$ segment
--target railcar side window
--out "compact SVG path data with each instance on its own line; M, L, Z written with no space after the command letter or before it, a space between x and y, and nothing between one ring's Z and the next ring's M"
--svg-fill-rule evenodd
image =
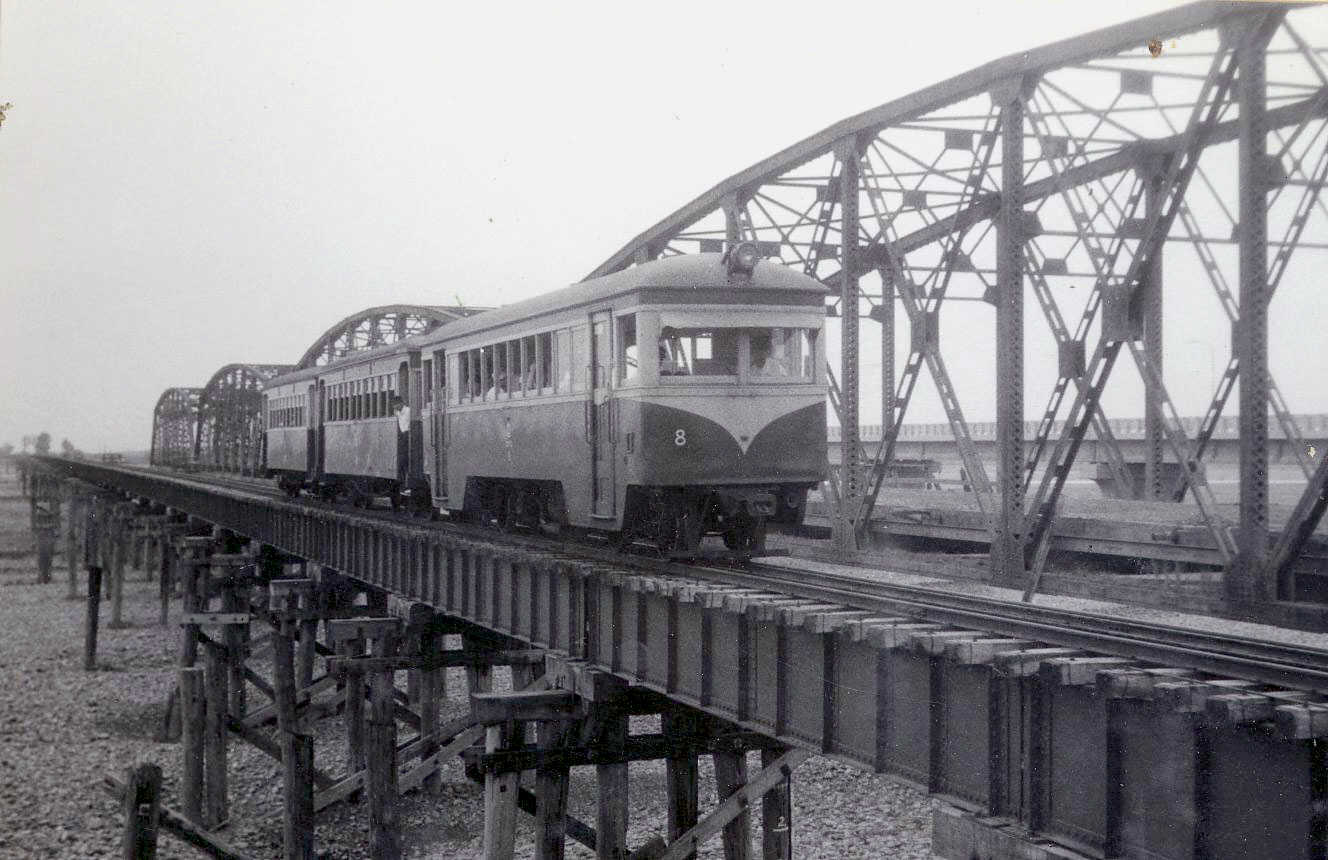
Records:
M572 374L574 365L572 358L572 342L570 329L562 329L556 332L556 338L555 361L557 377L556 390L560 393L566 393L572 391Z
M537 348L535 335L521 339L521 367L523 368L522 389L528 394L538 393L540 376L539 369L540 359Z
M625 315L618 317L618 350L617 354L618 382L622 383L634 380L639 376L639 365L635 315Z
M761 378L787 378L810 379L814 376L815 350L815 330L802 328L749 329L751 376Z
M452 403L467 402L471 396L471 383L470 350L453 355L449 360L455 363L453 370L456 382L453 388Z
M583 391L587 389L590 357L588 345L588 326L582 326L572 328L572 340L569 352L569 360L572 370L572 391Z
M481 376L483 392L483 399L488 400L494 399L496 393L494 373L494 348L490 346L481 348L480 352L481 364Z
M422 362L422 394L423 404L427 406L432 403L433 395L433 363L432 359L427 359Z
M661 377L676 376L736 376L738 372L738 355L739 329L685 329L666 326L661 332L658 344Z
M539 390L549 389L553 384L552 348L553 340L553 333L547 332L537 336L538 374L537 386Z

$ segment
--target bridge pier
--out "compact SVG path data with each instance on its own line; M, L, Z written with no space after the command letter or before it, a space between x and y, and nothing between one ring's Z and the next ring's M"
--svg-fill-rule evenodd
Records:
M68 587L66 599L71 600L79 599L78 584L79 555L78 551L87 500L83 487L76 479L64 479L63 484L67 505L65 536L65 559L68 575Z
M30 503L31 527L35 540L37 560L37 582L46 583L51 581L53 564L57 540L61 524L62 495L60 482L54 474L39 473L32 478Z

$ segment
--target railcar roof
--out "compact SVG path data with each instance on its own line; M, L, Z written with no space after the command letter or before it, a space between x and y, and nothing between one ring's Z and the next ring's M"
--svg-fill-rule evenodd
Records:
M450 323L418 338L418 344L432 344L473 334L521 320L601 302L621 294L643 289L730 289L727 270L720 253L700 253L668 257L589 280ZM829 290L817 281L774 260L761 260L756 265L749 285L733 288L825 293Z
M444 324L428 333L413 336L391 344L355 353L333 363L284 374L269 381L267 388L312 378L337 367L352 366L379 358L416 349L550 313L596 304L622 294L644 289L722 289L731 287L722 254L711 252L668 257L581 282L528 299ZM825 293L829 289L817 281L774 260L761 260L756 264L749 284L734 289L751 289Z

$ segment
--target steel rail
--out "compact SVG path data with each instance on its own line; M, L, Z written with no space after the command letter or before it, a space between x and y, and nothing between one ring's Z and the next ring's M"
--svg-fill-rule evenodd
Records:
M358 520L415 530L424 529L466 539L548 553L561 559L614 565L633 573L693 579L764 591L890 615L903 615L925 621L1095 653L1122 657L1258 683L1328 693L1328 649L1110 616L1085 611L1007 601L924 586L883 583L848 574L789 569L757 561L743 567L675 561L530 534L500 532L481 526L403 518L387 512L353 511L321 503L303 504L281 500L280 492L258 480L212 475L183 475L153 468L79 464L93 466L93 470L206 491L238 500L304 506L312 513L328 513L351 522ZM65 464L57 458L47 458L48 463Z
M703 575L746 587L772 589L813 600L841 603L852 608L906 615L927 621L1073 648L1266 684L1328 692L1328 649L1106 616L1090 612L1030 604L1013 603L922 586L909 586L865 581L857 577L816 571L813 579L805 572L758 564L745 572L706 567ZM702 570L690 568L694 575Z

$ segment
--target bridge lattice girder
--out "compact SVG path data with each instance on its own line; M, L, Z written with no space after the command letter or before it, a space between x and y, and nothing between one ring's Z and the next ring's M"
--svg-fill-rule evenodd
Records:
M257 474L262 465L263 438L262 387L267 380L294 368L289 365L253 364L229 364L218 370L200 392L198 404L198 420L194 449L194 461L200 468L248 475Z
M1143 384L1149 444L1141 497L1160 499L1193 498L1235 575L1227 577L1232 598L1246 600L1294 591L1284 564L1268 560L1267 410L1289 440L1301 438L1292 413L1267 369L1267 306L1296 248L1325 248L1328 210L1318 196L1328 175L1328 63L1301 32L1324 32L1324 11L1295 4L1199 2L1002 59L842 121L725 180L635 237L591 272L595 277L659 256L711 250L745 239L839 291L829 313L841 316L842 362L830 396L845 435L843 468L835 491L841 540L864 532L918 378L932 378L979 505L992 517L992 568L1009 582L1041 569L1056 504L1085 436L1091 429L1122 487L1135 485L1100 403L1117 356L1128 351ZM1201 427L1191 438L1181 424L1162 377L1162 250L1169 243L1190 245L1233 328L1232 354ZM964 411L992 412L994 404L963 402L943 358L938 315L943 305L965 300L994 305L997 453L994 464L982 461L968 429ZM1198 463L1240 376L1241 508L1238 529L1222 517ZM1032 439L1024 436L1024 285L1029 286L1058 351L1058 374ZM859 316L882 325L882 442L869 452L859 438ZM910 332L910 357L895 371L896 304ZM1293 443L1302 472L1316 474L1310 454ZM1173 484L1163 460L1187 464ZM1091 288L1067 295L1076 280ZM1301 505L1316 518L1324 506ZM963 343L969 361L979 346Z
M398 304L370 308L342 319L327 330L306 351L297 364L298 368L303 369L326 364L356 352L394 343L411 336L427 333L450 321L472 315L486 309L477 307L416 305Z
M153 431L149 462L153 465L158 465L179 468L189 465L193 457L199 413L199 402L203 389L192 387L175 387L164 390L153 411Z

